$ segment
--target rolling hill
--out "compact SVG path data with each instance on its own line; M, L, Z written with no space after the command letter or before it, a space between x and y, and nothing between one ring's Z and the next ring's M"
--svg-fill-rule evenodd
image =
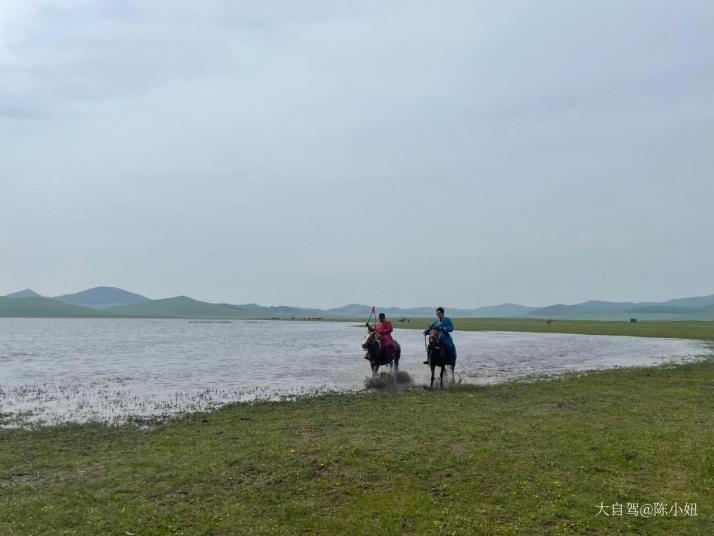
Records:
M509 303L500 305L475 308L474 309L456 308L447 308L447 314L454 317L506 317L521 316L534 310L536 308ZM435 306L427 307L402 308L398 307L379 307L378 310L391 317L429 317L434 316ZM342 307L324 310L321 312L327 316L348 317L365 317L369 316L370 306L359 304L351 304Z
M147 301L135 304L113 306L105 309L106 313L118 316L143 317L174 318L246 318L251 316L250 312L229 304L216 304L199 301L185 296L177 296L177 297Z
M642 320L707 320L714 319L714 296L704 296L669 300L664 302L613 302L593 300L571 305L558 304L533 310L526 316L538 318L553 318L579 320L625 320L631 318L636 318Z
M696 308L714 306L714 294L710 295L698 297L693 297L669 300L657 305L666 306L672 306L688 308ZM646 305L645 303L640 305Z
M195 318L302 318L311 317L362 319L369 317L371 306L355 303L339 307L326 309L285 306L264 306L254 303L236 305L225 303L208 303L185 296L154 300L116 287L101 286L52 298L43 297L30 289L19 291L0 298L0 316L71 317L88 317L95 316L110 317ZM459 318L529 318L591 320L626 320L632 318L643 320L714 320L714 294L696 297L679 298L660 302L616 302L592 300L576 304L559 304L538 308L529 307L512 303L470 309L447 307L447 315ZM378 307L378 312L385 312L390 318L409 317L433 317L434 306L405 308L397 307Z
M471 316L476 317L489 317L493 318L502 317L516 317L526 315L537 308L510 303L500 305L481 307L473 310Z
M309 317L324 316L326 311L314 308L304 308L289 306L263 306L253 303L248 304L234 305L230 305L230 307L236 307L242 312L257 317Z
M17 298L40 297L44 297L29 288L6 295L6 297L11 298Z
M552 317L571 318L586 315L611 315L615 313L626 313L639 304L628 302L611 302L591 300L578 304L570 305L558 304L536 309L528 313L528 316L551 318Z
M128 305L137 304L149 301L149 299L144 296L137 294L115 287L99 286L75 293L54 297L54 299L70 304L99 309L106 309L118 305Z
M681 306L667 305L662 305L639 307L634 308L631 312L634 314L655 314L676 315L686 317L696 317L705 319L710 318L714 318L714 304L702 306L685 307Z

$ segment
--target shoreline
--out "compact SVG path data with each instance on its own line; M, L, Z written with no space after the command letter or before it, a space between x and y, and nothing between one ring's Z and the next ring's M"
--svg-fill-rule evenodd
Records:
M206 413L195 413L149 427L69 424L32 430L0 430L0 530L9 533L49 534L64 531L75 534L119 533L154 534L291 534L300 533L461 534L644 533L657 535L705 533L712 527L714 436L714 403L711 397L714 358L684 364L612 369L567 374L533 382L515 381L487 386L332 394L280 402L239 403ZM700 510L696 517L596 517L599 502L695 502Z
M492 331L538 333L560 333L577 334L688 339L708 341L714 341L714 320L656 320L632 322L621 320L584 320L525 318L521 317L507 318L474 318L454 317L455 331ZM8 316L0 319L31 319L132 320L180 320L192 322L212 322L216 323L254 321L323 323L327 322L346 323L354 323L358 326L363 326L365 319L342 317L314 319L300 318L230 317L202 317L198 316L174 317L140 316ZM434 319L428 318L410 317L408 321L393 320L394 329L405 329L416 330L423 329Z
M272 389L265 386L227 388L210 388L172 393L139 401L135 396L146 387L138 385L138 391L121 389L122 381L117 386L110 382L122 379L121 375L92 385L79 398L77 379L70 378L63 382L43 382L10 386L0 391L0 401L6 400L4 411L0 411L0 430L19 429L33 430L68 424L118 426L147 425L151 426L181 419L189 415L215 412L232 405L286 402L291 403L299 399L326 395L363 396L383 390L392 392L427 389L429 368L413 362L412 366L399 370L406 375L395 379L388 370L382 371L379 378L370 379L368 374L360 381L343 385L318 384L293 388ZM714 358L714 343L698 340L688 340L689 353L677 353L644 363L596 363L583 367L572 364L568 369L551 364L549 369L527 371L520 374L487 376L483 377L468 373L468 369L456 371L455 382L451 383L448 370L444 379L444 388L484 388L512 383L532 384L541 381L550 381L570 376L610 370L644 369L682 365ZM47 410L63 400L65 410ZM30 393L37 408L28 405L28 400L23 399ZM111 399L104 396L105 392L111 392Z
M71 422L80 424L103 423L112 426L121 426L126 422L158 423L177 418L187 414L206 411L219 411L222 407L237 402L251 403L257 400L276 400L318 395L322 392L349 393L362 391L369 386L361 381L361 375L345 386L315 383L311 386L275 390L268 386L241 386L229 388L207 387L203 390L190 389L185 393L151 396L144 400L137 399L135 394L147 389L144 385L124 388L122 381L116 386L112 377L95 382L80 398L75 379L70 378L65 383L45 382L8 386L0 395L0 402L6 401L4 411L0 408L0 428L20 427L30 429L60 425ZM714 342L705 338L687 339L691 351L672 352L670 358L651 359L646 363L639 363L634 359L622 359L617 362L592 363L589 368L579 367L573 361L568 369L550 361L541 363L540 367L527 367L519 374L494 375L468 374L468 368L458 371L457 382L481 386L524 380L530 382L535 378L547 379L565 374L602 370L608 367L615 369L643 366L661 366L663 362L683 363L707 357L714 353ZM464 323L460 332L479 331L481 327L497 333L497 327L503 327L503 320L496 326L493 321L456 319ZM417 361L403 370L413 376L413 387L420 388L424 382L424 368ZM520 333L553 334L563 333L569 325L561 322L557 328L541 322L536 327L546 326L548 330L519 331ZM578 335L592 336L597 334L581 332L583 327L590 328L594 323L577 322L572 324L581 329ZM408 327L418 331L425 320L408 322L411 326L397 325L398 329ZM345 322L340 322L347 330L364 328L359 325L345 326ZM28 392L36 402L27 405ZM64 406L50 409L64 399ZM509 333L515 330L501 329L500 333ZM106 398L105 392L112 392L112 399ZM244 319L240 321L250 323L257 320ZM636 336L631 333L621 333L622 336ZM195 320L179 319L194 324ZM18 400L16 391L23 392ZM668 337L673 340L683 340L678 337ZM89 403L89 397L96 402Z
M380 393L388 393L392 395L410 391L423 392L446 390L475 389L488 389L506 385L532 385L544 382L561 381L596 373L615 371L633 371L674 368L702 362L711 361L714 365L714 345L707 353L694 355L650 365L614 366L580 370L572 370L550 373L534 373L486 383L477 383L465 382L460 378L453 384L445 374L443 387L436 386L438 375L434 387L429 387L425 384L416 383L410 378L409 382L395 380L390 372L382 371L375 381L383 386L366 386L370 377L365 377L365 386L336 388L316 387L298 392L277 392L249 399L237 400L221 403L198 409L187 409L161 415L143 415L129 414L119 419L113 420L94 418L79 421L67 420L52 422L21 421L22 417L15 413L0 413L0 440L2 431L18 430L33 431L69 426L90 427L95 426L115 428L127 427L150 428L178 422L198 416L209 416L233 407L269 405L275 407L328 397L341 397L346 402L353 398L376 396Z

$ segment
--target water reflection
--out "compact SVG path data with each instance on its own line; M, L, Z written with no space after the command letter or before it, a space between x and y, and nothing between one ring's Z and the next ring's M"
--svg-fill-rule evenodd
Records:
M51 422L97 420L120 422L128 416L163 416L191 410L207 409L233 401L310 392L323 389L349 390L360 389L369 370L360 348L364 330L348 323L263 321L197 322L178 320L86 319L0 319L0 414L14 414L12 420L5 416L5 424L16 421L19 413L26 422ZM649 365L682 360L708 352L703 343L671 339L493 332L457 332L454 336L459 352L457 368L465 382L487 384L533 374L550 374L607 367ZM420 384L427 380L423 340L419 331L398 330L394 333L403 350L401 365Z

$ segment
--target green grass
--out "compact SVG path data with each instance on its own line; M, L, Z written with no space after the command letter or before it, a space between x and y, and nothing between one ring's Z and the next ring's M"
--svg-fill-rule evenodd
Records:
M625 369L566 375L553 380L427 391L419 389L361 395L330 395L289 402L238 404L210 414L198 414L146 428L134 426L67 425L33 430L0 430L0 535L94 534L241 534L374 534L517 535L585 534L714 535L714 360L672 367ZM628 502L649 503L697 502L698 517L598 517L596 505Z
M653 321L632 323L628 321L554 320L548 325L546 320L536 319L514 318L453 318L456 330L469 331L506 331L585 334L600 335L620 335L652 337L698 339L705 340L714 340L714 321ZM428 319L410 319L410 322L394 322L394 327L412 329L423 329L432 321Z

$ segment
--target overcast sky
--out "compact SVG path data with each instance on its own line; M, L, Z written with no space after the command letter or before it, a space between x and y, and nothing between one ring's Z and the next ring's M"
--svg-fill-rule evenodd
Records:
M711 1L379 1L70 1L0 0L0 294L28 287L50 296L98 285L120 286L155 298L184 294L210 301L329 306L346 304L479 306L511 301L532 305L599 299L648 300L714 293L714 5Z

